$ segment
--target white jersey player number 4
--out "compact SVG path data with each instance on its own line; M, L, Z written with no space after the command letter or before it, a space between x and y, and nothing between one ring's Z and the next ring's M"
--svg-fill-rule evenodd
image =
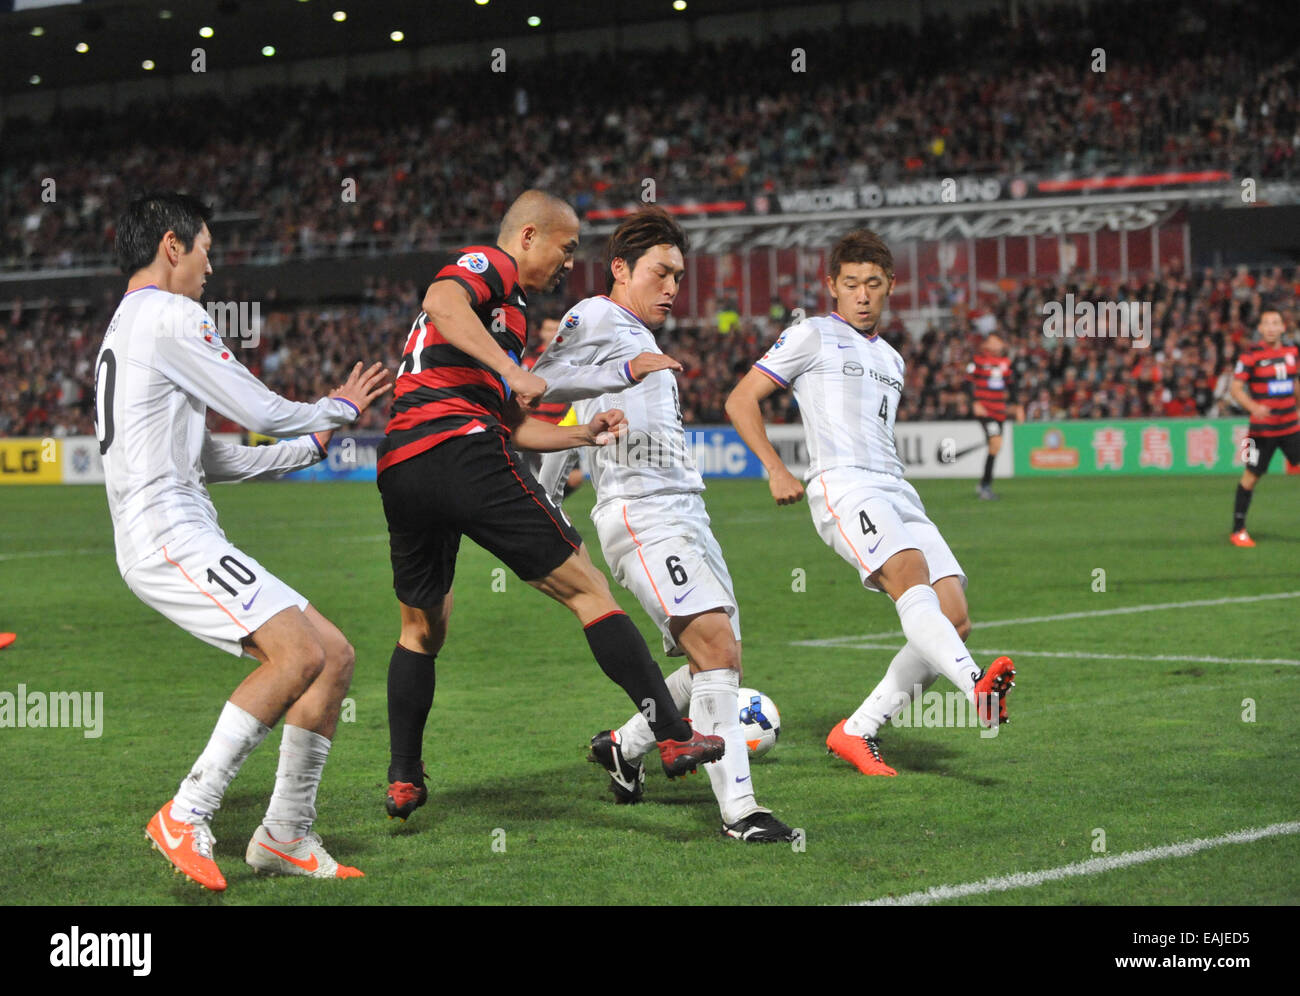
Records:
M786 330L733 391L725 408L739 434L768 470L771 494L778 504L798 503L807 494L815 527L822 539L856 570L865 588L887 592L895 603L907 641L878 686L849 718L836 725L827 738L827 749L869 775L896 775L884 762L877 737L880 726L907 705L915 693L943 674L965 693L986 727L1006 721L1005 693L1015 672L1010 659L1001 657L981 672L962 641L971 628L965 594L966 576L911 485L905 481L892 430L906 378L903 358L877 333L894 282L892 254L878 236L864 229L847 233L833 249L824 285L837 306L832 314L805 320ZM768 439L758 404L775 390L793 389L803 421L810 464L803 484L794 478Z

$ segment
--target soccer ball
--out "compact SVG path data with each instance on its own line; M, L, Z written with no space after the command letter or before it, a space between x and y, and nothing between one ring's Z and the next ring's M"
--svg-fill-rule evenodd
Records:
M739 688L738 693L739 719L751 759L757 759L768 753L776 744L780 731L780 715L775 703L765 695L752 688Z

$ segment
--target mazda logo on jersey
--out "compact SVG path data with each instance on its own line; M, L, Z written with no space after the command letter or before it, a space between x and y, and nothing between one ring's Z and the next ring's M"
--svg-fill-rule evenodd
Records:
M860 363L850 361L844 363L842 367L842 372L848 376L861 377L864 373L864 369Z
M903 390L903 384L901 380L895 379L879 373L874 368L871 372L872 378L881 383L893 388L901 393Z

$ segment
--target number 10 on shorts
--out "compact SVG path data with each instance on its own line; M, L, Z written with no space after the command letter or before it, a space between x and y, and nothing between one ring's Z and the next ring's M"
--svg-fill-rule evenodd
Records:
M206 578L209 583L222 587L232 598L237 596L237 590L226 580L226 576L232 579L242 587L246 587L256 581L256 574L234 556L228 555L222 557L217 566L223 570L220 574L215 568L209 568L206 573Z

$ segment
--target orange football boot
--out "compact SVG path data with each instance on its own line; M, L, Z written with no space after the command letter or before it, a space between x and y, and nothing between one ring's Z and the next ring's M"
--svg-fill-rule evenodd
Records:
M212 857L215 840L206 824L192 824L173 820L169 815L174 800L168 800L146 826L146 837L155 849L162 853L172 864L176 873L182 874L198 884L213 891L224 891L228 885Z
M828 752L854 765L863 775L896 776L898 772L883 761L878 739L874 737L854 736L847 733L845 727L847 720L841 720L831 731L826 740Z
M976 680L974 691L977 710L980 720L986 727L994 726L993 705L993 697L997 696L997 710L996 723L1003 724L1008 722L1006 701L1005 697L1010 688L1014 687L1016 671L1012 661L1009 657L1003 656L994 660L989 666Z

